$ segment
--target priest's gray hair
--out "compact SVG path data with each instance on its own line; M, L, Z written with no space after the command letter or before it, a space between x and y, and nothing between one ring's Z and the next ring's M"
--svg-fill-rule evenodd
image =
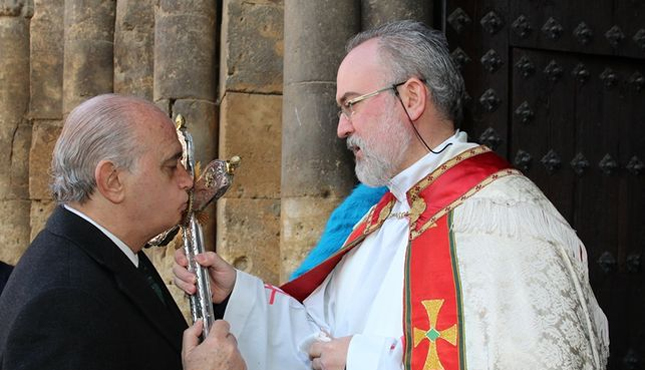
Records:
M146 109L161 110L150 102L139 98L112 94L105 94L90 99L77 106L68 116L54 148L51 169L52 180L50 186L53 197L58 203L78 202L82 204L89 200L96 188L95 169L100 160L110 160L118 168L131 171L144 150L138 144L134 128L140 113Z
M378 38L380 56L383 61L391 70L391 83L403 82L412 77L423 79L430 90L432 102L443 116L458 125L462 117L462 102L465 90L463 78L456 67L449 53L445 36L441 32L427 28L424 23L408 20L387 23L379 27L359 33L347 42L346 49L347 53L364 42L374 38Z

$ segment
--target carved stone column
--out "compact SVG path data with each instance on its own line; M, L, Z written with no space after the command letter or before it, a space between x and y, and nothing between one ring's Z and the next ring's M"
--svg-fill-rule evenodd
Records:
M116 2L112 0L66 0L64 4L64 60L63 83L63 113L67 114L80 103L94 96L113 91L113 48Z
M408 19L418 20L424 22L427 26L432 26L432 21L433 1L405 0L392 1L390 0L363 0L361 3L362 28L366 30L381 25L390 21Z
M31 92L30 113L33 128L31 146L29 156L29 193L31 200L31 211L30 220L32 240L41 230L56 204L51 198L49 187L50 178L49 172L53 147L62 127L63 58L64 26L64 0L34 0L34 14L30 23L31 69L30 78Z
M174 119L177 114L183 114L194 139L196 159L205 164L216 157L217 130L216 83L217 72L216 61L216 14L217 8L215 0L199 0L189 1L159 0L155 11L154 48L154 84L153 95L154 101ZM209 206L208 211L210 218L209 222L205 227L205 245L210 249L214 247L215 219L215 206Z
M284 41L283 32L284 9L282 1L263 1L223 0L219 94L221 99L219 155L225 159L237 154L242 157L241 167L237 170L233 187L217 204L217 250L220 255L239 269L261 277L264 281L274 284L279 284L280 248L280 151L282 116L282 93Z
M114 92L124 94L139 96L149 100L153 99L154 36L155 32L155 0L118 0L116 7L116 20L114 36Z
M30 205L28 190L28 178L29 174L28 161L29 148L31 140L31 126L26 116L29 100L29 19L32 13L30 5L26 1L0 0L0 49L2 53L0 60L0 159L0 231L0 259L14 265L29 243L30 229L29 221Z
M285 34L284 89L282 143L281 245L281 280L285 281L316 242L330 213L349 192L355 183L352 161L343 141L335 137L338 118L335 97L337 69L344 55L344 46L348 38L360 30L360 3L352 0L324 0L320 1L298 0L286 0L285 5Z

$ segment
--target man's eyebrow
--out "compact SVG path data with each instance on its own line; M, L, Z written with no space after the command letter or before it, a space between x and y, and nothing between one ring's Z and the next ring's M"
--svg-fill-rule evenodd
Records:
M346 101L350 99L351 96L355 96L359 95L358 93L349 91L351 92L345 92L342 96L339 101L340 104L338 105L343 105Z
M181 158L183 154L183 151L180 150L170 157L163 161L164 164L171 162L175 162Z

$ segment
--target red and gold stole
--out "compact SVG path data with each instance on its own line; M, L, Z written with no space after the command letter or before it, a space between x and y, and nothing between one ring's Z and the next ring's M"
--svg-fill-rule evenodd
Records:
M411 208L409 216L410 222L409 246L406 252L404 292L404 363L406 369L422 370L441 369L465 369L465 356L463 339L463 321L461 309L461 295L458 268L450 226L452 211L472 195L497 179L512 174L520 174L503 159L484 146L480 146L465 151L446 162L419 182L408 191L407 196ZM281 287L284 291L301 302L308 297L324 280L346 253L358 245L370 234L379 229L389 215L396 200L389 191L356 226L340 250L313 269Z

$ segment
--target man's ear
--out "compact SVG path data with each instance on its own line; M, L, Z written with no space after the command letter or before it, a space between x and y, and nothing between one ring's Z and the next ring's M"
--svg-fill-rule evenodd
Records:
M106 199L113 203L120 203L123 201L125 194L125 188L123 180L123 172L116 167L113 162L106 160L101 160L97 165L95 169L95 178L98 192Z
M417 120L423 114L427 107L428 103L428 90L423 82L420 79L412 77L402 87L400 93L407 112L413 122Z

